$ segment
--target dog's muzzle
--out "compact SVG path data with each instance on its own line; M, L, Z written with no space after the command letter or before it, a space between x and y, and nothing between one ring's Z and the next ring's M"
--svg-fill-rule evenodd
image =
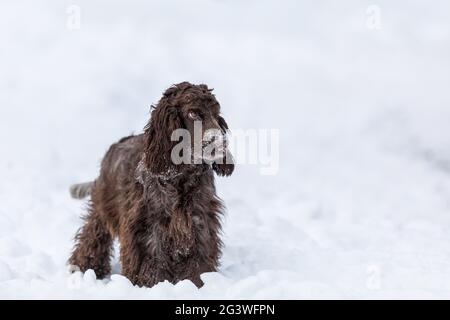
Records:
M214 161L225 158L228 145L228 140L226 134L214 135L207 136L205 133L205 138L202 145L202 158L207 161Z

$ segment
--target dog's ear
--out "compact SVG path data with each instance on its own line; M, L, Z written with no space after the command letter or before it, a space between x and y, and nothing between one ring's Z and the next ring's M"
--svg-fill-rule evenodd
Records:
M233 156L227 149L225 158L221 159L220 163L215 162L212 164L212 168L216 173L219 176L230 176L234 171L235 166Z
M171 136L174 130L179 129L183 127L181 119L177 107L169 104L167 98L163 98L153 110L151 114L151 118L145 129L146 141L146 149L145 160L147 168L154 174L164 174L168 172L171 167L173 167L171 156L172 149L177 142L175 141L171 141Z
M214 162L212 165L213 170L215 171L218 176L229 176L233 173L235 165L234 164L234 160L232 154L227 148L225 157L218 162ZM218 119L218 123L220 127L223 134L226 134L228 130L228 125L223 117L219 116Z
M229 128L228 125L223 117L219 116L218 119L218 123L220 127L223 134L227 134L225 133L227 132Z

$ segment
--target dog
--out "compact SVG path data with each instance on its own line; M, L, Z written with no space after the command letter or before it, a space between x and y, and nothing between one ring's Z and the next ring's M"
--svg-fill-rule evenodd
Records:
M200 274L217 271L222 245L220 237L222 216L224 212L224 205L216 193L214 172L219 176L231 176L235 167L227 142L228 125L220 113L220 105L212 91L205 84L195 85L185 81L167 89L157 104L152 106L151 117L142 134L125 137L110 147L102 161L99 176L95 181L71 186L72 197L80 199L91 195L89 209L84 219L84 224L75 235L75 246L68 263L83 272L93 269L100 280L111 273L110 261L114 239L119 238L122 273L135 285L149 287L166 280L174 284L187 278L200 288L203 284ZM173 163L173 149L179 142L173 141L172 134L178 128L189 134L191 147L182 149L183 159L195 160L190 162ZM218 140L222 143L211 155L203 156L193 147L200 146L200 151L216 145ZM201 136L194 132L198 122L202 127ZM217 131L216 135L207 134L211 131Z

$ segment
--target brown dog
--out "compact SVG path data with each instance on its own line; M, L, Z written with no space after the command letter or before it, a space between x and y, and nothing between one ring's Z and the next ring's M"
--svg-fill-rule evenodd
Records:
M194 137L194 121L200 121L204 132L209 129L218 129L226 138L227 124L220 114L220 105L206 85L194 85L184 82L168 89L152 111L151 118L143 134L124 138L110 148L102 162L100 176L93 182L71 187L72 196L79 198L91 195L90 209L85 218L85 223L76 236L76 246L68 262L82 271L93 269L99 279L107 276L111 272L110 259L114 237L118 237L120 242L120 257L123 275L139 286L152 286L166 279L174 283L188 278L199 287L203 284L199 274L217 270L221 250L220 231L220 218L224 208L215 191L213 170L220 176L230 176L235 168L231 156L225 145L223 154L196 164L189 163L173 164L171 152L176 143L170 138L174 130L184 128ZM193 137L193 142L205 147L213 141L196 141Z

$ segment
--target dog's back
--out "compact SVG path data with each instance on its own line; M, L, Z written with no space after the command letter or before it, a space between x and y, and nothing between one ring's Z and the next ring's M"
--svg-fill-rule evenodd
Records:
M102 163L101 178L108 178L106 177L102 177L102 175L108 175L112 173L114 174L113 179L117 174L121 175L117 171L121 168L126 171L133 170L135 167L127 168L123 168L133 160L132 154L139 154L142 148L143 140L143 135L133 136L128 136L121 139L110 147L103 160ZM90 182L79 183L72 185L69 190L72 198L80 200L92 195L95 181L88 181ZM134 160L138 160L135 156Z

